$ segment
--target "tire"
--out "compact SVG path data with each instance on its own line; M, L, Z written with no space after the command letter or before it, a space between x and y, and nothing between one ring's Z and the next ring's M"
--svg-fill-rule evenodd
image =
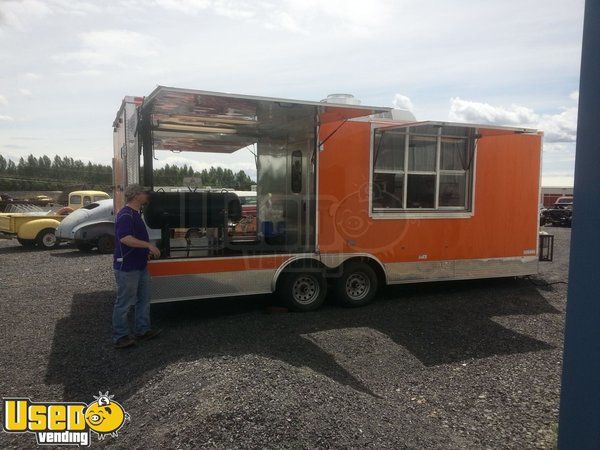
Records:
M59 241L56 237L55 233L55 229L51 228L42 229L38 234L35 239L37 246L43 249L51 249L55 248L59 245Z
M22 247L30 248L34 247L36 244L36 240L26 239L17 238L17 240Z
M97 245L99 253L104 254L110 254L114 252L114 237L107 234L106 234L99 237Z
M282 279L278 287L278 293L290 310L302 312L311 311L319 308L323 303L326 297L327 285L326 281L322 272L318 269L312 270L309 269L296 272L292 271L283 274Z
M367 264L360 262L350 262L343 267L343 273L335 282L335 290L337 299L343 306L352 307L356 307L363 306L371 302L375 297L379 284L377 276L374 270Z

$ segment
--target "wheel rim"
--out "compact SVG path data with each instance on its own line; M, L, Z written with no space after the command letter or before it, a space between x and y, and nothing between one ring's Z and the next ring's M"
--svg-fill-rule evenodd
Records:
M298 303L303 305L307 305L313 302L318 298L320 291L320 287L318 282L315 277L309 276L302 276L296 279L292 287L292 292L294 300Z
M56 237L54 233L47 233L43 236L42 240L42 244L46 247L53 247L56 243Z
M357 272L352 274L347 278L346 283L346 293L349 298L353 300L360 300L367 296L370 290L371 285L370 280L363 272Z

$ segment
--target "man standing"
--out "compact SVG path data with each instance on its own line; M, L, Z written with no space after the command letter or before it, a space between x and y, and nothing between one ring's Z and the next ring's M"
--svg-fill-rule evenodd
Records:
M150 327L149 276L147 269L147 262L150 257L157 258L161 255L158 248L149 242L149 238L145 224L142 219L140 210L142 206L148 202L148 194L142 187L136 184L131 184L125 189L124 194L126 204L117 214L115 220L115 248L113 265L117 287L117 295L113 310L113 340L115 348L124 348L135 345L136 340L146 340L156 337L161 331ZM128 312L131 306L135 307L134 326L135 339L131 338L128 320Z

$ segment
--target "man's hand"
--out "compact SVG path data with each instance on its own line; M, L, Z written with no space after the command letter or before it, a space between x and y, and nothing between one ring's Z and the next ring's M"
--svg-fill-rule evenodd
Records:
M159 249L154 245L149 242L135 238L130 235L128 235L120 239L120 242L130 247L137 248L145 248L149 250L150 254L154 259L158 259L161 253Z
M160 250L155 246L152 244L148 243L148 247L147 247L150 253L149 256L150 256L155 259L159 259L161 254Z

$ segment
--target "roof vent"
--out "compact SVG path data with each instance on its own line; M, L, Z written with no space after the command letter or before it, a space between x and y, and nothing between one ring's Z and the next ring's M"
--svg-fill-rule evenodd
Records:
M336 93L338 94L329 94L326 99L320 101L326 103L343 104L356 105L360 105L360 100L355 98L354 95L350 94Z

